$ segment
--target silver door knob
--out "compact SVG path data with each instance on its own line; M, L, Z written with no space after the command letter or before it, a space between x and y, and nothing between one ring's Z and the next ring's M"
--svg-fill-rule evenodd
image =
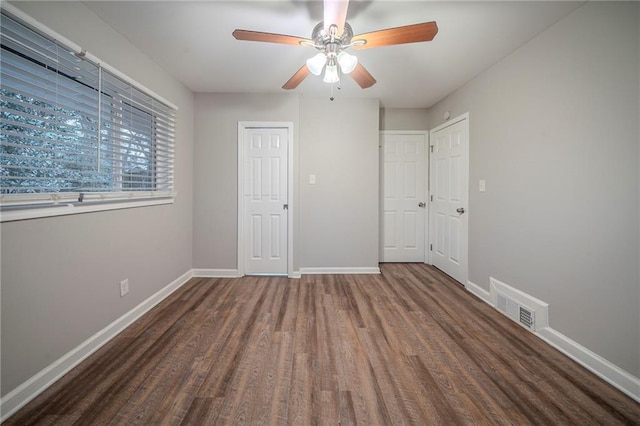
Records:
M466 210L462 207L461 207L457 209L456 208L456 212L460 213L458 214L463 214L465 211Z
M421 208L424 208L426 206L425 202L421 202L417 205Z

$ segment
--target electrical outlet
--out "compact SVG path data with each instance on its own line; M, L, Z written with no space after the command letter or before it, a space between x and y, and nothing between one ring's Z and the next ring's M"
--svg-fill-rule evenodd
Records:
M126 295L129 291L129 284L128 279L126 279L120 282L120 296L122 297Z

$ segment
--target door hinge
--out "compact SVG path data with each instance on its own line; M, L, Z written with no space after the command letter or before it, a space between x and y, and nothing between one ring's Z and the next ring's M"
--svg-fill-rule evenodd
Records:
M433 153L434 151L434 147L432 144L430 147L430 152Z
M429 250L432 251L433 250L432 245L431 243L430 246Z
M430 201L433 202L433 195L430 196Z

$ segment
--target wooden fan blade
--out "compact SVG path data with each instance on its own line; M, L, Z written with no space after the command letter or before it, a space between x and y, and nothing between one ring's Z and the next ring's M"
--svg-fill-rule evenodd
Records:
M241 40L263 42L292 45L301 45L301 42L307 42L312 43L312 40L305 38L287 35L278 34L236 29L232 34L237 40Z
M282 87L283 89L290 90L296 88L309 74L310 72L305 63Z
M329 27L334 23L337 27L337 35L338 37L342 36L346 19L349 2L349 0L324 0L323 5L324 28L328 35L329 33Z
M354 49L365 49L369 48L393 45L409 43L430 41L434 38L438 31L436 21L422 23L376 31L355 36L352 38L352 42L359 40L366 40L366 44L353 46Z
M356 68L349 74L363 90L372 86L377 82L375 78L370 74L362 64L358 62Z

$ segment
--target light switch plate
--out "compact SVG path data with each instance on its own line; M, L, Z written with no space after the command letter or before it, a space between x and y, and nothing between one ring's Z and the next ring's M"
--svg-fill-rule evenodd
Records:
M316 175L312 174L310 174L309 177L309 184L316 184Z
M485 192L486 190L486 181L484 179L480 179L482 180L479 180L479 192Z
M128 279L126 279L120 282L120 296L122 297L126 295L129 291L129 283Z

